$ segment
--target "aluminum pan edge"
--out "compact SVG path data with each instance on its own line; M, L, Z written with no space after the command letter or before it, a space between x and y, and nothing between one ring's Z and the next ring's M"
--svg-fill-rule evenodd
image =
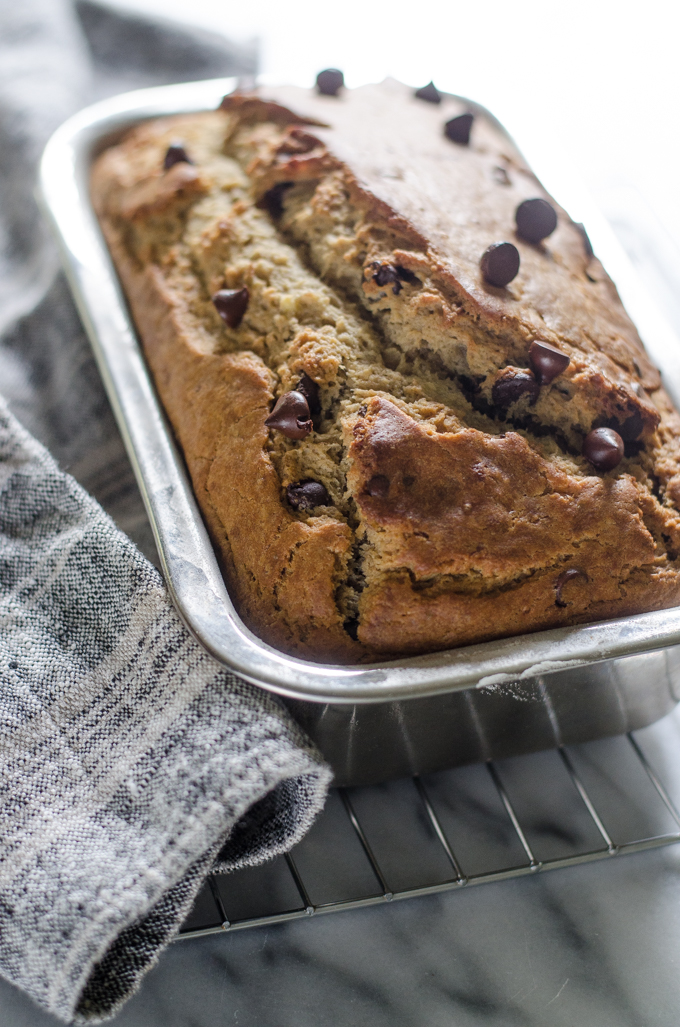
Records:
M434 695L474 686L483 687L680 644L680 607L584 626L568 627L469 646L457 650L360 667L331 666L289 657L263 643L240 621L228 594L182 462L148 374L132 322L89 198L89 171L92 153L108 138L144 118L215 108L223 95L235 87L235 79L218 79L135 91L102 101L74 115L57 130L45 148L40 171L40 200L58 238L65 268L143 496L172 598L191 632L219 660L251 682L288 697L324 703L347 704L397 701ZM680 348L664 323L664 341L673 338L672 348L651 346L658 362L676 377ZM650 300L637 289L627 267L626 301L635 292L637 308L649 309ZM600 234L591 232L601 253ZM622 267L620 252L614 263Z

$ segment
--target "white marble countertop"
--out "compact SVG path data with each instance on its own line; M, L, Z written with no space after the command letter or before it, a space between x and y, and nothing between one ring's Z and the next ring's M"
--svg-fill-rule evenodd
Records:
M676 1027L680 996L680 847L672 847L456 892L173 944L146 980L140 992L111 1023L121 1027L425 1027ZM9 1027L54 1027L58 1021L42 1013L18 991L0 981L0 1020Z

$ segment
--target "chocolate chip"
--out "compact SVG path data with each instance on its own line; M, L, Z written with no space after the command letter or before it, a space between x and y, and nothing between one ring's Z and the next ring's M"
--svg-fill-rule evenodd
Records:
M244 287L237 290L222 289L212 296L212 301L222 319L230 328L235 329L239 326L247 309L249 301L249 290Z
M616 467L624 456L624 441L616 431L610 428L603 427L592 430L586 437L582 447L582 454L593 466L596 470L609 471Z
M303 439L311 433L313 427L308 402L303 394L294 390L281 396L277 402L272 412L266 420L264 425L279 431L288 438L298 440Z
M583 242L586 257L591 258L594 256L594 251L591 242L584 226L582 223L574 223L574 227L578 230Z
M440 93L434 85L434 84L431 80L427 85L416 90L414 94L416 98L435 104L439 104L442 98Z
M501 371L492 388L492 401L494 405L502 409L506 409L513 403L520 399L523 395L528 394L532 404L536 402L539 392L539 384L530 371L509 367Z
M540 340L534 340L529 349L529 361L532 368L540 385L548 384L556 377L565 371L570 362L570 358L554 347Z
M515 216L518 235L526 241L536 244L549 236L557 228L557 213L549 202L541 198L524 200L516 209Z
M337 96L340 90L344 85L344 77L343 72L338 69L331 68L320 71L316 78L316 86L319 93L323 95L332 96Z
M458 144L465 145L469 144L472 125L474 120L474 114L467 112L450 120L445 124L444 133L448 139Z
M283 198L285 191L291 188L295 184L292 182L281 182L274 186L266 192L257 204L258 208L265 209L273 219L279 219L283 213Z
M504 287L516 277L520 266L520 255L514 244L507 242L498 242L489 246L482 256L480 264L484 278L489 284L499 287Z
M314 416L320 414L321 410L319 391L319 385L310 378L304 371L295 390L303 395L307 401L311 415Z
M288 502L294 509L305 511L318 506L328 506L333 504L324 485L316 480L308 479L302 481L288 485L286 491Z
M192 164L194 163L187 154L183 144L180 142L176 141L171 143L166 152L163 163L164 170L168 170L177 163L185 163Z
M368 482L366 486L366 492L371 496L377 498L384 498L389 493L390 481L385 475L374 475Z
M387 264L377 264L377 268L374 272L372 277L376 284L382 287L393 283L393 294L398 295L401 290L402 286L397 269L393 265Z
M585 572L575 568L569 568L560 574L556 580L554 586L556 597L555 604L559 607L566 607L567 603L562 598L562 589L567 582L579 576L583 576L587 582L588 576Z
M401 283L406 282L410 284L420 284L420 280L412 271L399 265L384 264L374 261L371 266L375 269L372 276L374 281L382 287L393 283L393 293L397 296L400 292L402 287Z
M380 264L376 262L373 266L377 268L376 269L373 274L373 279L378 285L383 286L398 281L399 279L396 269L393 265L387 264Z

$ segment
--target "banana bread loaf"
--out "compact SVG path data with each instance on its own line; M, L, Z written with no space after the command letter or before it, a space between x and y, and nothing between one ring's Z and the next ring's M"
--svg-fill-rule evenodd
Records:
M357 662L436 650L513 634L672 606L680 600L680 421L584 231L550 198L492 117L430 87L417 93L391 80L335 95L284 87L227 96L218 111L144 122L96 159L92 180L93 200L134 316L156 385L176 434L232 595L245 622L265 641L292 654L322 661Z

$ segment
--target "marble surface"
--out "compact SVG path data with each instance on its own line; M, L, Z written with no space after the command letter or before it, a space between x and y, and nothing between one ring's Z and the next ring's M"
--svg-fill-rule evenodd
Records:
M446 1027L676 1027L680 1001L680 846L426 898L179 943L172 945L127 1007L111 1022L119 1027ZM57 1023L7 984L0 985L0 1021L13 1027L52 1027Z

